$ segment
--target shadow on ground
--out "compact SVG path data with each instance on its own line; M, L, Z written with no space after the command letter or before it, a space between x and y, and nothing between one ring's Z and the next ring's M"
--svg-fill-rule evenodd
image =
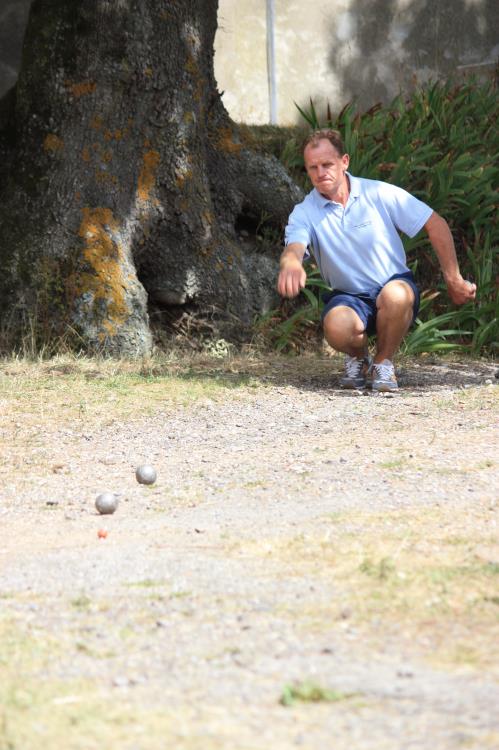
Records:
M349 396L353 393L343 391L338 384L339 378L343 371L342 359L338 357L318 357L303 355L305 356L260 358L253 360L235 358L221 363L210 361L200 361L192 364L188 371L175 373L182 378L214 378L220 383L232 387L246 384L268 384L274 386L289 386L316 391L321 390L334 391L339 395ZM498 383L496 378L497 364L483 360L451 360L435 358L418 358L418 360L403 360L396 368L400 387L406 391L433 391L463 388L482 385L487 381Z
M304 391L318 392L322 390L325 394L346 397L359 395L359 391L344 391L339 386L339 378L343 372L343 357L336 355L332 356L307 354L289 356L272 354L239 354L222 358L216 358L204 355L160 354L142 361L59 358L41 363L35 367L37 377L52 380L58 376L76 376L88 381L130 378L135 385L141 382L161 381L174 378L188 382L212 382L223 389L230 391L243 387L292 387ZM441 390L455 390L483 385L489 382L499 385L499 365L491 360L426 356L411 358L399 358L396 368L400 389L399 394L434 392ZM0 373L7 378L15 378L23 373L30 378L34 377L32 366L17 362L0 363Z

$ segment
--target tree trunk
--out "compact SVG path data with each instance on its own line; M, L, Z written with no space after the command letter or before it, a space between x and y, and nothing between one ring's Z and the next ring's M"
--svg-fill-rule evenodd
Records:
M142 355L151 349L148 303L162 306L195 304L200 311L212 305L245 324L274 301L275 259L242 250L235 229L242 216L270 216L278 226L301 195L276 160L253 151L250 137L230 120L221 102L213 74L213 46L218 0L34 0L25 38L22 67L16 87L0 102L0 157L5 165L0 178L0 251L3 273L0 283L0 301L4 328L14 329L30 318L54 337L71 329L85 348L111 355Z

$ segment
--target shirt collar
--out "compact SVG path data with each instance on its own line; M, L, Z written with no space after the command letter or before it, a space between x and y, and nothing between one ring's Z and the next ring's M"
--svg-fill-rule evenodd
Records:
M355 199L359 197L361 190L361 184L359 178L353 176L347 171L346 173L349 179L350 185L350 198ZM324 197L315 187L312 191L315 200L321 207L325 207L326 205L334 202L329 199Z

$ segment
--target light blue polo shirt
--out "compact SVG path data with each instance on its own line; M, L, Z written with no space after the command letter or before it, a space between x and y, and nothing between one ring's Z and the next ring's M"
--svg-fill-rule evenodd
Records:
M311 249L323 278L332 288L353 293L364 292L383 285L392 275L407 272L406 258L399 230L411 237L415 236L428 220L433 212L430 207L401 188L385 182L355 177L347 173L350 181L350 195L345 207L324 197L314 188L291 213L285 233L285 245L297 242Z

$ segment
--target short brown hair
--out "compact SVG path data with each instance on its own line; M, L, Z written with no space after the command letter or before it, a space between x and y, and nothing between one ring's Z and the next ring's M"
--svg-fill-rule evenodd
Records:
M328 140L338 152L340 156L343 156L346 152L340 133L336 130L330 129L318 129L310 132L304 139L302 148L303 152L308 145L317 146L320 140Z

